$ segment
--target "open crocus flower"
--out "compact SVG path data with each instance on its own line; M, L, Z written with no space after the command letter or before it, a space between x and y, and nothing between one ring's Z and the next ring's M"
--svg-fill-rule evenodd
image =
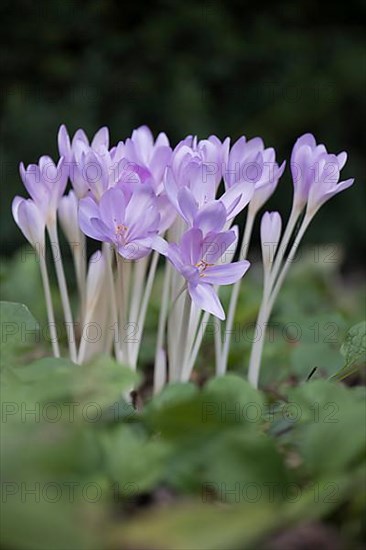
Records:
M156 198L152 190L145 186L140 185L134 189L130 196L120 187L109 188L101 197L99 204L91 197L87 197L81 200L79 206L79 216L80 228L86 235L96 240L113 244L120 255L129 260L142 258L150 253L153 238L157 235L159 227L160 217L156 203Z
M301 211L308 202L308 213L312 215L330 198L339 192L351 186L354 180L349 179L339 183L340 171L345 165L347 158L347 152L342 152L337 155L328 153L326 147L322 144L317 144L315 138L312 134L308 133L300 137L294 145L291 157L291 168L294 187L294 202Z
M62 156L57 165L57 166L49 156L41 156L38 164L29 164L26 169L23 163L20 164L20 174L25 187L44 218L45 224L48 225L55 222L57 208L66 187L68 174L64 166L64 160Z
M211 233L204 237L203 232L197 228L192 228L183 234L179 244L173 243L169 244L163 239L159 237L155 239L153 247L163 255L167 257L174 267L185 279L187 283L187 288L193 303L198 307L224 320L225 314L219 299L212 285L226 285L231 284L242 278L250 265L247 260L231 263L225 263L225 253L237 238L237 232L233 230L216 233Z
M187 176L182 169L183 181L189 181L189 185L181 186L177 180L172 169L168 168L165 175L165 187L168 198L176 210L189 226L193 225L193 220L201 208L217 202L215 199L216 188L211 185L210 189L202 179L202 170L196 168L192 172L192 166L188 165L186 169L189 173ZM239 212L245 208L253 196L254 188L253 184L249 183L244 187L240 184L232 187L219 197L220 202L225 206L226 212L226 221L232 220ZM204 192L205 188L207 192Z

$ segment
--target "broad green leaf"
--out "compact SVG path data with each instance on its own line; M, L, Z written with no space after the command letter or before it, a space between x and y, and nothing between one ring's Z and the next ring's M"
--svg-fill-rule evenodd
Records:
M295 347L291 354L291 371L296 374L300 380L306 380L306 379L315 367L317 370L313 377L322 376L328 376L337 371L342 364L342 358L340 355L338 350L333 348L328 344L322 342L316 343L307 343L300 343Z
M347 334L344 342L341 348L341 352L345 359L347 365L359 364L366 361L366 321L363 321L354 326L349 330Z
M220 550L224 549L237 550L244 548L255 548L255 542L265 534L282 523L280 515L275 513L274 507L268 504L259 503L225 508L197 501L188 502L168 508L156 509L141 515L124 527L111 532L111 546L121 548L148 548L152 550Z
M264 434L252 432L235 430L224 434L215 440L203 457L200 479L202 493L212 491L218 499L226 502L237 503L245 501L266 503L271 498L276 501L281 501L291 478L286 469L283 458L276 448L275 441Z
M170 450L169 446L157 439L149 438L144 434L127 425L119 425L106 432L102 433L100 437L103 455L104 467L107 474L113 482L114 492L130 498L140 493L148 491L164 478L166 463Z
M199 391L196 385L190 382L186 383L173 383L169 384L163 388L161 392L154 396L147 405L144 411L157 410L163 408L171 404L175 404L180 401L184 401L198 394Z
M76 365L66 359L44 358L25 366L14 369L14 373L19 381L19 385L24 384L24 392L28 391L28 398L34 401L48 401L59 400L72 401L79 404L87 415L86 409L89 405L89 414L100 418L102 414L102 409L120 400L122 393L133 388L140 378L130 369L119 364L109 357L101 357L90 364L84 365Z
M204 389L204 395L207 403L212 402L214 407L216 405L221 408L222 414L231 415L237 419L241 416L243 421L250 422L259 422L262 420L265 410L263 394L251 386L247 380L235 374L229 374L224 376L211 379L206 385Z
M366 362L366 320L352 327L347 334L344 342L341 347L341 353L345 360L345 364L339 371L334 374L332 378L341 380L358 370L361 366L365 366Z
M292 403L297 406L298 422L294 423L294 440L303 459L305 469L314 476L330 476L359 463L364 452L365 436L365 421L366 415L365 402L360 393L335 383L326 381L315 381L307 383L291 392L289 397Z

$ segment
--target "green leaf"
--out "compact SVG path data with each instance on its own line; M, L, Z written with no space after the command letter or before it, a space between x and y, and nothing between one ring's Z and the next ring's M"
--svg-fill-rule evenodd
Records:
M351 327L346 336L345 341L342 345L340 350L345 360L345 364L339 371L334 374L332 378L341 380L353 373L358 371L360 367L365 365L366 361L366 320Z
M198 387L194 384L190 382L186 383L177 383L179 382L169 384L163 388L161 392L154 396L147 405L145 409L146 414L149 414L149 411L158 410L167 406L170 404L175 404L181 401L185 402L184 401L198 394L199 392Z
M156 509L133 520L122 529L118 529L111 533L112 540L111 547L126 548L148 548L152 550L212 550L254 548L253 543L268 530L281 523L280 517L275 515L272 507L268 505L256 504L226 509L194 501L176 505L168 509Z
M353 326L348 332L344 343L341 348L341 352L345 359L347 365L358 364L366 361L366 320Z
M205 453L201 471L201 492L210 490L221 500L225 502L237 503L245 501L262 502L267 503L271 494L274 501L281 501L285 490L291 478L287 471L282 457L277 450L274 440L261 433L235 430L218 437Z
M295 347L291 354L291 363L292 371L298 376L300 380L305 380L312 370L316 367L317 369L314 377L324 375L328 376L337 371L343 362L338 350L334 349L325 343L320 342L318 343L310 343L308 344L302 343Z
M298 421L293 424L294 430L294 440L304 462L304 467L311 475L327 477L334 475L360 463L364 450L364 437L365 402L360 393L336 383L322 380L307 383L291 392L289 396L291 403L297 406Z
M124 407L125 402L121 403L121 396L123 392L127 392L138 383L139 376L130 369L119 364L109 357L101 357L90 364L78 366L66 359L44 358L27 365L10 370L13 378L7 377L7 385L20 400L24 399L30 403L39 404L56 401L68 406L73 403L73 415L74 421L78 419L88 422L97 421L104 419L109 420L131 415L131 407ZM3 392L4 399L6 397L6 386Z
M104 456L104 461L106 473L114 482L114 490L123 496L128 497L132 497L138 494L149 490L163 478L166 466L165 462L170 450L169 446L163 443L159 440L150 439L144 434L127 425L119 425L106 432L101 434L100 439Z
M0 346L1 367L3 368L20 361L20 356L31 350L34 346L40 342L39 325L26 306L22 304L10 302L0 302L1 341Z
M242 421L253 422L259 422L262 420L264 411L264 398L261 392L253 388L248 381L237 375L229 374L224 376L215 378L209 380L204 389L204 394L207 402L212 401L220 406L223 414L226 413L227 416L232 415L236 418L242 417Z

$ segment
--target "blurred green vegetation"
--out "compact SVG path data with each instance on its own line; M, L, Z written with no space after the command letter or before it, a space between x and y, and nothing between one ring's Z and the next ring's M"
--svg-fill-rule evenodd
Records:
M25 330L35 339L35 321L28 309L20 304L1 302L0 312L7 336L1 340L0 371L2 408L1 451L2 480L1 547L19 550L36 550L143 548L174 550L309 548L360 548L364 536L365 484L364 428L365 408L365 387L350 387L324 379L312 380L294 387L284 385L279 392L254 390L242 377L232 374L212 379L201 388L191 383L170 385L137 411L121 397L140 380L138 375L107 357L102 357L90 364L77 366L66 359L45 357L24 364ZM348 348L348 358L354 361L365 355L365 327ZM311 531L295 545L279 544L278 536L292 537L293 530L306 525ZM27 341L31 349L37 342ZM18 331L8 330L16 324Z
M189 0L184 1L162 0L150 4L134 2L120 3L115 0L61 1L4 0L1 4L2 40L6 45L2 55L1 165L3 186L0 219L4 253L11 254L22 242L22 238L11 218L10 205L13 195L23 192L18 175L18 161L32 162L42 154L56 154L56 135L59 124L64 121L72 132L81 126L91 133L103 124L110 127L113 141L126 138L133 128L143 123L150 125L154 132L165 130L174 144L188 133L197 133L201 138L213 132L220 136L261 135L267 144L276 147L279 159L288 158L295 139L305 131L311 131L333 151L347 150L349 154L349 162L344 172L345 177L356 176L356 185L323 208L309 232L308 241L344 243L347 261L358 264L365 249L363 216L364 178L362 141L363 136L365 77L365 53L363 45L362 4L356 0L328 5L309 0L252 3L239 1ZM286 212L291 199L291 185L287 171L278 191L268 206Z

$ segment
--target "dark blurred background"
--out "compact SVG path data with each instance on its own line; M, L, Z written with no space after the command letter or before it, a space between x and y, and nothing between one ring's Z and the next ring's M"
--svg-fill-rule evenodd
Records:
M214 132L221 138L262 135L266 144L276 148L279 159L289 158L292 145L300 134L310 131L333 152L348 151L349 160L342 178L357 177L355 186L331 201L320 211L307 237L308 242L340 242L345 246L347 266L359 265L365 249L364 202L363 129L365 118L365 53L362 23L363 13L362 4L356 1L325 3L306 0L271 2L168 0L150 3L109 0L17 1L2 0L1 5L2 75L1 82L1 153L2 185L1 216L2 254L11 254L24 240L11 218L10 205L13 195L23 192L18 173L18 162L32 162L42 154L56 155L56 136L59 125L64 121L71 132L82 126L91 135L100 125L109 125L113 142L126 138L133 128L146 122L155 133L165 129L174 145L187 134L196 133L202 138ZM287 170L275 195L267 207L287 212L291 198L291 184Z

